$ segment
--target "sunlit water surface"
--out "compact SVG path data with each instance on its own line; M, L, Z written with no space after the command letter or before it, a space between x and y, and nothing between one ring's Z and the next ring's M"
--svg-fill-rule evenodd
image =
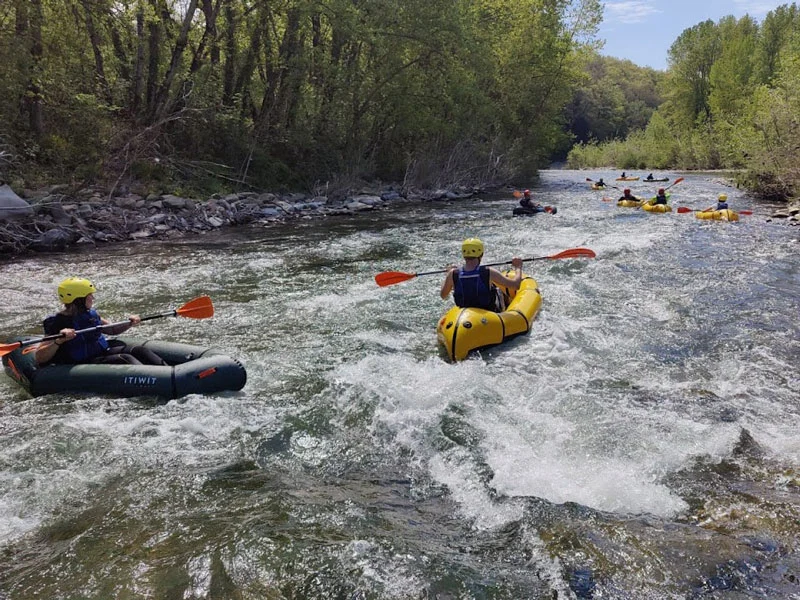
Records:
M74 253L10 259L2 264L0 335L38 334L42 317L58 309L54 288L65 275L87 276L98 285L97 308L109 319L161 312L205 293L217 309L213 320L162 319L141 325L137 335L213 346L244 361L249 381L242 392L159 403L149 400L59 396L31 399L5 374L0 384L0 598L603 598L800 597L798 540L800 530L799 229L765 219L774 207L759 204L713 175L690 175L673 189L672 205L704 208L725 190L734 208L755 210L738 223L698 221L691 213L657 215L614 206L585 182L604 173L549 170L533 190L538 201L558 207L558 214L513 219L511 192L486 194L471 200L404 205L369 215L238 229L172 242L147 242ZM593 260L539 260L525 265L540 284L545 302L530 334L456 364L445 363L435 343L434 324L450 304L439 299L440 274L380 289L372 277L383 270L429 271L457 261L460 241L472 235L485 240L487 262L552 255L570 247L589 247L598 254ZM652 194L654 185L632 183L634 194Z

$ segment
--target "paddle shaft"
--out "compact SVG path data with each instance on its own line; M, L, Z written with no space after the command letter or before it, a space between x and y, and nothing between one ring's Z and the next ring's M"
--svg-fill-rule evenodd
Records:
M443 269L427 272L415 273L414 276L422 276L436 274L447 273L452 269ZM557 256L545 256L541 257L535 257L520 259L524 262L529 262L539 260L549 259L553 258L557 258ZM511 264L511 261L502 261L504 262L489 263L482 265L487 267L498 266L509 264Z
M92 332L100 331L104 329L116 327L131 323L130 319L113 323L104 324L75 331L76 336ZM55 340L64 337L64 334L58 333L35 339L18 342L20 348L32 344ZM173 310L168 312L141 317L140 322L177 315L177 311Z

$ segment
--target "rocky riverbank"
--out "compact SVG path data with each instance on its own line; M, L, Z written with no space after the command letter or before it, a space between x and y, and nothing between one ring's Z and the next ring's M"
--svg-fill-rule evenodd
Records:
M453 190L402 191L389 187L333 197L298 193L284 194L244 192L213 196L205 200L182 197L174 194L151 194L144 196L128 192L109 198L107 191L97 188L86 188L73 192L65 185L57 185L44 190L23 192L24 201L0 216L0 254L15 254L36 251L59 251L75 245L98 244L155 238L169 238L199 234L228 226L248 224L268 224L295 219L346 216L367 211L375 211L400 202L419 202L464 199L480 193L485 188L461 188ZM7 197L10 188L4 186Z

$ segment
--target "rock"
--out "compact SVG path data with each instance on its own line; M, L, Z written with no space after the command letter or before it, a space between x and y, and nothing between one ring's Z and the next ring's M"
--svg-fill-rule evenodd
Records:
M73 235L64 230L56 228L47 231L36 239L33 243L33 248L38 250L47 251L57 251L65 249L73 240Z
M171 195L164 195L162 198L163 205L168 208L173 209L181 209L186 208L187 204L186 199L177 196Z
M67 212L65 206L59 203L54 203L49 206L49 211L53 218L56 223L60 225L68 225L72 223L72 218Z
M33 208L26 201L21 198L5 183L0 186L0 220L13 220L29 218L33 215Z
M363 204L372 206L376 206L382 204L382 200L381 197L372 195L360 195L353 198L352 201Z
M221 227L224 223L224 221L218 217L214 216L211 216L207 221L211 226L217 228L217 227Z

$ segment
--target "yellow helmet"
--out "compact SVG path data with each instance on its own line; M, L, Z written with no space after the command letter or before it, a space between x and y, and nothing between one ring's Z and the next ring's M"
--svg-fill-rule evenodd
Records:
M462 246L462 254L464 258L479 258L483 256L484 250L483 242L477 238L470 238L463 241Z
M90 281L82 278L71 277L62 281L58 287L58 295L61 301L65 304L71 304L75 299L84 298L91 294L95 293L96 289Z
M727 201L728 198L726 194L721 194L717 197L720 202L724 202Z

